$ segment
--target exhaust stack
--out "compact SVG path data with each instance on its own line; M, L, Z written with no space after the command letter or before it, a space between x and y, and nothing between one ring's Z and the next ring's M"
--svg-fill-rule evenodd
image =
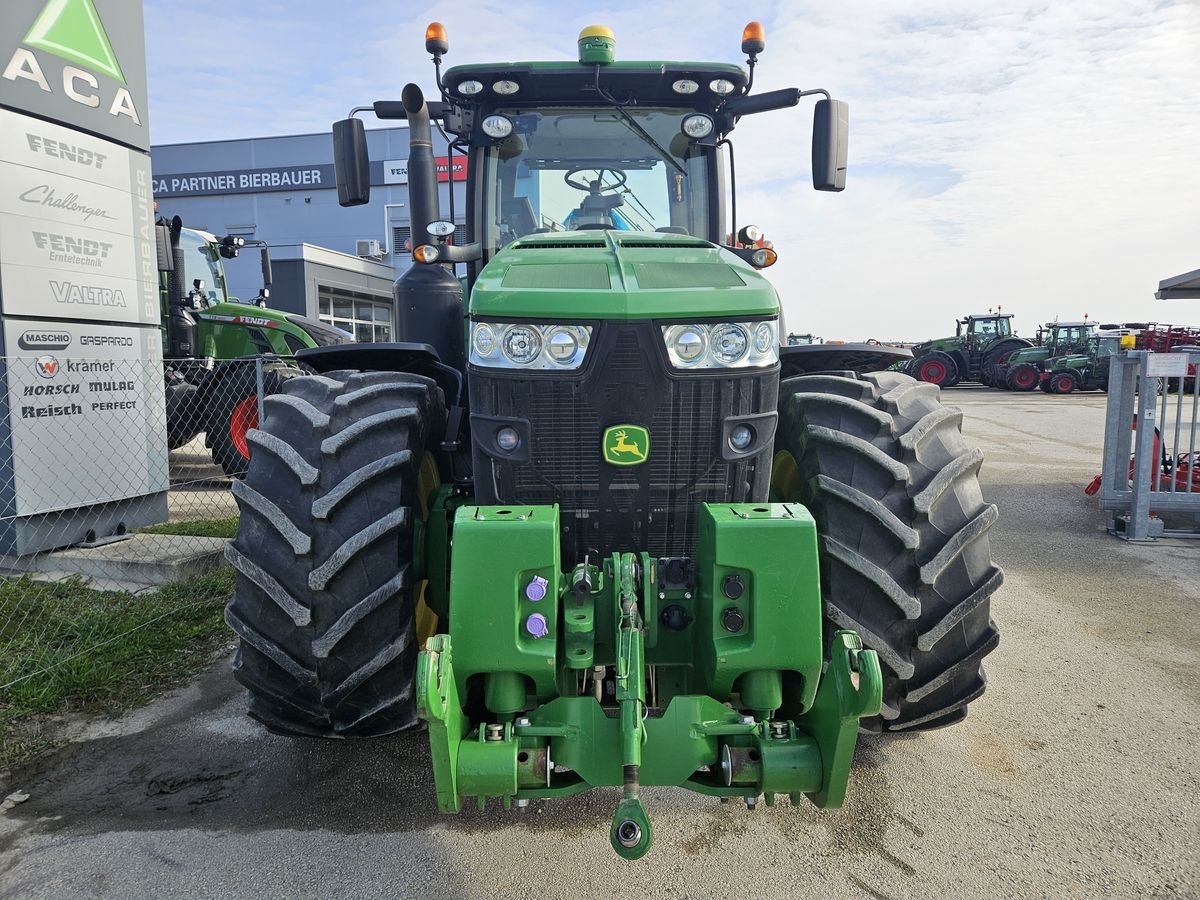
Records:
M466 360L463 294L460 282L445 265L413 263L393 285L397 335L400 341L432 345L442 362L460 371L465 371ZM409 213L412 248L438 242L428 234L428 224L440 219L437 186L436 165L433 150L429 111L420 88L410 83L404 87L401 97L409 125L410 145L408 165Z
M410 148L408 162L408 172L409 212L412 247L434 242L428 234L427 228L430 222L436 221L440 218L435 159L433 149L429 111L421 90L416 84L410 83L403 88L401 100L407 114Z

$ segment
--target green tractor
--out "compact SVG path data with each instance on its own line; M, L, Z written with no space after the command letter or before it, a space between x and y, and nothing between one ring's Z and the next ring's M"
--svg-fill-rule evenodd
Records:
M1051 357L1042 364L1039 386L1045 393L1068 394L1078 390L1107 390L1110 359L1125 346L1132 347L1135 339L1126 335L1124 345L1120 334L1098 334L1089 338L1083 351Z
M236 257L246 242L239 236L217 237L209 233L183 227L180 217L156 222L161 307L166 351L165 370L168 449L178 449L203 432L213 459L231 478L245 475L250 453L245 434L258 424L259 373L255 361L262 358L262 392L275 394L286 380L303 373L290 359L299 350L348 342L351 336L311 318L266 308L271 276L269 249L261 247L264 284L261 293L246 304L228 296L223 259Z
M577 60L455 66L437 79L442 100L429 104L414 83L373 111L409 122L409 201L416 263L395 284L401 344L329 346L296 354L316 375L292 378L266 400L246 479L236 486L241 525L226 553L238 576L225 619L240 639L234 673L249 692L249 714L277 733L362 739L427 724L439 809L456 813L468 799L519 807L603 787L618 789L609 837L615 852L631 860L648 852L653 833L640 788L668 784L719 798L841 804L859 731L908 733L957 723L986 686L980 662L999 641L988 607L1003 574L991 561L988 533L997 515L977 483L982 456L962 439L960 410L941 407L937 388L882 369L908 352L870 345L781 346L780 301L761 270L775 258L733 224L731 132L742 117L790 108L814 93L813 182L818 191L844 188L848 109L822 90L750 92L763 32L754 22L742 36L749 67L707 62L614 61L614 35L602 26L583 30ZM430 117L468 159L469 243L455 244L438 207ZM367 202L369 164L362 121L352 117L333 126L340 202ZM425 35L438 72L449 43L436 22Z
M919 343L912 348L913 360L907 367L908 372L922 381L944 387L949 387L965 382L991 383L991 373L996 365L1013 352L1033 346L1033 341L1014 335L1011 325L1012 314L989 313L970 315L956 321L956 335Z
M1097 322L1078 322L1052 322L1039 329L1039 339L1037 345L1015 350L994 364L989 379L991 386L1019 392L1034 391L1040 385L1043 363L1050 358L1086 351L1089 339L1096 334Z

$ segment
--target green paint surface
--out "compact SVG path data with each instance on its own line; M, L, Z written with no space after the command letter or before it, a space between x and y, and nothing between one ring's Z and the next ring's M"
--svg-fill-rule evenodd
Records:
M779 300L773 285L758 271L728 251L700 239L684 235L606 230L533 235L514 242L497 254L480 273L470 297L470 314L502 319L541 318L564 320L595 319L690 319L716 317L736 319L779 314Z

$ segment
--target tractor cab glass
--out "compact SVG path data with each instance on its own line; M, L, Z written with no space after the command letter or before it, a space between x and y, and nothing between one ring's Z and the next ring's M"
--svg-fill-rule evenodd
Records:
M1011 334L1010 319L1006 318L974 318L970 320L970 334L991 338L997 336L1007 336Z
M708 154L680 131L681 109L629 109L629 114L653 141L645 139L614 110L567 108L500 111L514 124L511 134L484 148L483 237L487 255L527 235L579 230L660 231L709 238Z
M1120 335L1106 335L1092 339L1095 343L1096 354L1097 358L1103 358L1112 356L1118 353L1120 349Z
M198 280L203 283L203 294L209 305L226 301L224 277L217 253L201 234L184 228L179 234L179 248L183 257L184 274L179 280L179 284L184 286L185 291L191 290Z
M1090 325L1076 325L1058 328L1056 333L1058 342L1072 344L1083 344L1092 333L1094 326Z

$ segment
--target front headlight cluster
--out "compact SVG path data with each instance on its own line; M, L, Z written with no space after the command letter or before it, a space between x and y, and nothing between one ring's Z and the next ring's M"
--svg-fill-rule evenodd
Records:
M485 367L574 371L582 365L592 333L592 326L521 323L472 322L471 327L470 363Z
M668 356L674 367L690 369L750 368L771 366L779 362L779 345L778 320L753 322L727 323L682 324L663 326L662 330Z

